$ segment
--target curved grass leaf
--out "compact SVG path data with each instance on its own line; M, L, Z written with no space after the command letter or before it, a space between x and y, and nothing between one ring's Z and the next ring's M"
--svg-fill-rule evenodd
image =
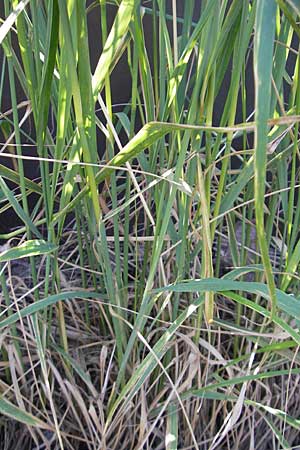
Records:
M113 25L103 49L102 53L100 57L94 74L92 79L93 93L95 99L104 86L105 80L110 71L111 68L114 64L115 57L127 33L134 9L138 3L136 0L123 0L120 5Z
M14 183L19 186L20 184L20 176L16 171L4 166L4 165L0 164L0 176ZM24 183L26 188L31 191L41 195L42 193L42 188L36 183L29 179L24 177Z
M274 425L272 421L268 419L268 418L264 413L264 419L276 437L278 441L282 447L283 450L290 450L290 446L289 444L284 437L279 429Z
M67 292L63 292L59 294L53 295L41 300L39 300L32 304L27 306L19 311L0 321L0 329L2 329L15 323L21 318L31 315L43 310L48 307L55 304L60 301L70 300L76 298L87 299L89 298L96 299L100 297L99 293L84 291L69 291Z
M299 375L300 369L296 368L297 369L287 369L265 372L254 374L246 375L242 377L238 377L228 380L221 381L214 384L210 384L199 389L188 391L182 394L181 398L184 400L195 396L205 399L217 399L219 400L237 402L237 397L230 395L214 392L213 389L234 386L242 383L273 378L281 376ZM287 423L294 428L300 430L300 420L294 418L283 411L268 405L264 405L258 402L246 398L243 403L257 407Z
M208 384L204 386L199 389L192 389L182 394L182 399L186 399L194 396L201 397L204 392L225 387L234 386L245 382L249 382L257 380L262 380L286 375L290 375L294 374L296 375L300 374L300 368L293 369L286 369L264 372L251 374L220 381L212 384Z
M247 402L249 405L253 405L260 409L261 409L265 412L269 413L282 421L287 424L298 430L300 430L300 420L292 417L284 411L280 410L281 409L270 407L272 406L261 404L263 403L256 402L252 400L248 400ZM296 369L290 369L288 373L285 375L296 374L297 368L295 372L292 371Z
M138 156L141 152L155 143L161 138L174 131L187 131L202 132L200 131L214 132L220 134L230 133L239 130L254 130L256 124L252 123L244 123L230 127L225 127L203 126L178 124L174 123L156 122L149 122L141 128L137 134L129 141L117 155L110 160L108 164L110 167L104 168L97 173L95 177L95 180L98 184L105 180L115 169L115 167L120 167L127 162ZM54 216L54 221L55 223L75 207L78 203L89 191L89 186L86 185L74 198L71 202L61 210ZM300 116L289 116L284 118L273 119L268 122L271 124L295 123L300 120Z
M58 248L54 244L48 243L43 240L29 240L20 245L16 247L11 248L0 253L0 261L1 263L14 260L28 257L41 255L48 254L55 251Z
M234 291L241 291L260 295L268 300L269 298L269 291L266 284L257 282L251 282L237 281L226 279L211 279L202 279L190 280L171 285L153 290L154 294L165 291L176 292L199 292L211 291L215 292ZM278 306L285 312L295 318L300 319L300 302L293 296L285 293L278 289L276 289L276 293L278 300Z
M222 277L222 279L226 279L235 280L235 279L247 274L254 272L263 272L264 268L262 264L251 264L251 265L239 267L234 269L227 273Z
M245 306L250 309L267 318L273 320L274 323L292 337L295 342L300 346L300 333L289 325L286 318L282 318L277 315L271 317L271 313L265 308L261 306L255 302L251 301L240 295L231 291L225 291L221 294L233 300L239 304ZM287 310L291 310L299 314L299 308L297 304L298 313L295 308L289 307L284 308ZM296 317L296 321L298 320ZM290 315L294 316L293 314Z
M2 397L0 397L0 413L14 420L30 426L36 427L44 429L50 429L50 426L40 420L32 415L21 409Z

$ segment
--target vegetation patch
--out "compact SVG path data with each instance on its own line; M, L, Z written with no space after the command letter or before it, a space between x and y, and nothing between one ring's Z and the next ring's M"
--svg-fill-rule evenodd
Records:
M300 334L299 264L300 260L299 134L300 106L299 0L150 0L110 0L90 1L58 0L3 0L0 21L0 217L0 450L35 449L96 450L255 449L264 450L300 448L299 356Z

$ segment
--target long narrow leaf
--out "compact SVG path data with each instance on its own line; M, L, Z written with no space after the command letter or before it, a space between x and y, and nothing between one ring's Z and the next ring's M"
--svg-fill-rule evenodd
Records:
M55 251L57 247L55 245L46 242L42 240L30 240L16 247L10 248L1 253L0 254L0 262L5 262L22 258L47 254L51 253Z

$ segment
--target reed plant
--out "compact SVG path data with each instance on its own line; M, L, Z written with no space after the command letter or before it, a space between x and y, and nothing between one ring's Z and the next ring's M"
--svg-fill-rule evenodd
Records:
M162 449L299 449L300 312L299 281L300 244L299 147L300 93L299 0L150 0L103 0L86 2L71 0L3 0L0 34L1 57L0 80L0 129L2 138L0 154L0 214L17 222L9 228L2 222L0 265L0 449L80 449L97 450ZM129 87L122 104L115 97L121 85ZM94 62L95 42L98 61Z

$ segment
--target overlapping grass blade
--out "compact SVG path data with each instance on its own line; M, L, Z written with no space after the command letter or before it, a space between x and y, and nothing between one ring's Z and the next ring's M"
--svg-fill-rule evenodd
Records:
M55 251L57 247L50 243L48 243L43 240L31 240L24 243L16 247L10 248L0 253L0 262L5 262L28 257L33 256L37 256L47 254Z
M36 427L43 429L50 429L51 427L36 417L35 417L27 412L16 406L4 398L0 396L0 410L1 414L19 422L23 423L26 425Z

